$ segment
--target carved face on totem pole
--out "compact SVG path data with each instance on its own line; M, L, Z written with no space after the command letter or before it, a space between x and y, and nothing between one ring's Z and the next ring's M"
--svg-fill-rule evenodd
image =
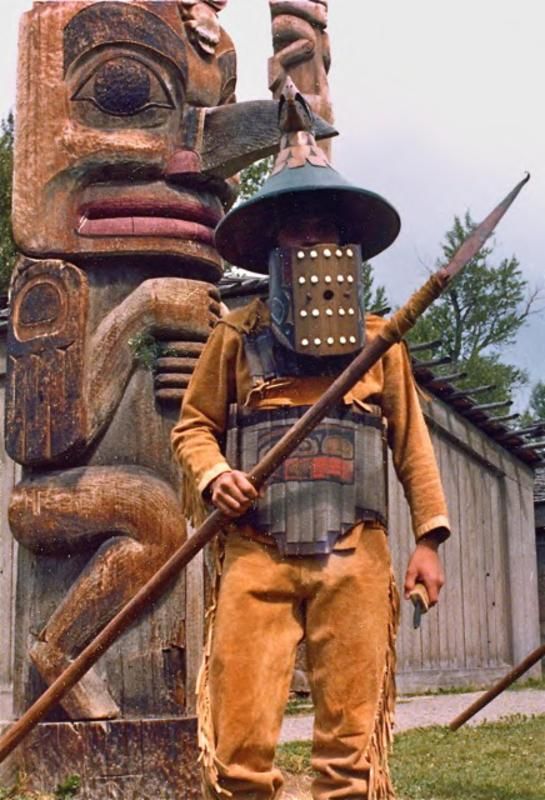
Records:
M172 257L184 264L185 276L217 279L221 262L213 247L213 230L232 198L232 189L223 175L219 175L207 151L210 109L233 101L235 82L235 53L230 39L219 26L217 14L228 0L165 2L91 2L67 0L63 2L37 3L22 22L20 46L23 61L18 91L13 230L19 247L28 256L61 258L76 263L98 258L127 255Z

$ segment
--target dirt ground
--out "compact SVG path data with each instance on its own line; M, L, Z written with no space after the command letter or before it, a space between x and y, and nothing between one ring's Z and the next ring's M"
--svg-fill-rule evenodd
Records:
M310 788L311 778L307 777L291 777L287 779L282 797L282 800L312 800L310 792Z

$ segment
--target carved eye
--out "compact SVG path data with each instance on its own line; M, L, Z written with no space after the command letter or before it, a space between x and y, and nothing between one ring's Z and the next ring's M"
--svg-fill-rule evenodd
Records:
M152 107L175 108L171 97L165 85L153 71L139 60L129 57L119 57L105 62L78 88L72 99L90 101L105 113L118 116L131 116Z

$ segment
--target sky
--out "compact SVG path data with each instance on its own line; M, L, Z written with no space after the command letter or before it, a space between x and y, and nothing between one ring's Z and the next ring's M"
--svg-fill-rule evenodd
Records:
M545 123L545 2L539 0L398 0L329 0L329 27L333 62L329 80L339 136L334 143L333 165L350 181L381 194L399 210L403 231L394 245L373 260L376 280L385 285L391 304L402 304L413 289L420 285L440 254L440 244L455 215L463 215L468 208L479 222L529 170L532 178L498 228L495 238L497 260L515 254L530 285L544 290L541 306L545 306ZM267 60L271 52L268 0L231 0L220 18L237 45L239 65L238 99L267 98ZM0 116L4 116L14 104L18 16L32 4L26 0L0 0L2 27L0 35ZM545 311L532 317L515 346L504 352L504 358L528 370L532 381L545 380ZM517 408L525 406L527 391L517 399Z

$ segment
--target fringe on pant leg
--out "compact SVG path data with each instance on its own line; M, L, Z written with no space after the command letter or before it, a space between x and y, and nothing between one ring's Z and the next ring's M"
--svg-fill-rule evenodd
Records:
M386 655L382 686L372 734L367 754L370 765L369 784L367 800L395 800L395 794L389 771L388 758L393 740L393 728L396 694L395 678L396 660L395 644L399 620L400 602L394 576L392 571L390 579L389 599L390 603L390 615L388 627L388 647Z
M210 658L218 594L224 554L224 544L221 535L216 538L214 545L214 582L211 603L206 614L207 633L203 658L197 679L196 691L197 697L198 737L198 745L200 752L199 760L201 764L203 787L203 796L208 800L222 800L232 796L231 792L221 787L219 780L218 762L216 757L215 746L216 739L213 721L210 694L209 680Z
M219 785L218 763L215 752L215 743L216 739L213 722L210 696L209 679L210 658L219 587L224 554L224 535L220 532L215 538L208 551L212 556L212 564L209 571L212 575L212 594L211 601L206 613L206 639L203 656L196 683L199 759L201 765L203 797L207 800L223 800L232 796L230 792ZM198 490L195 479L189 468L184 468L182 480L182 492L184 513L194 527L198 527L206 518L207 510L201 494Z

